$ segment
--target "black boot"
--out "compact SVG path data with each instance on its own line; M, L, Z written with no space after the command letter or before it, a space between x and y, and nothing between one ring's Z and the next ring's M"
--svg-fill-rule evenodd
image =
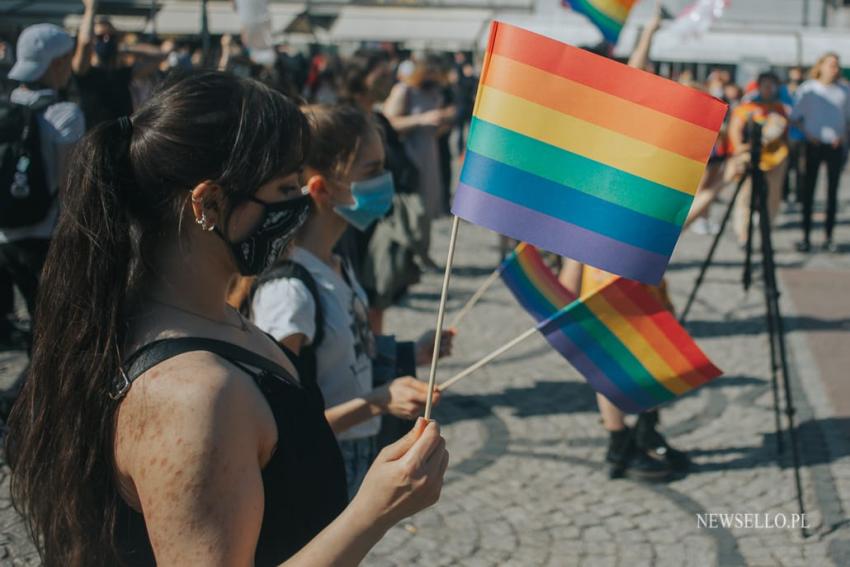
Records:
M683 472L688 470L690 466L690 460L686 453L670 446L662 435L656 429L659 418L658 410L640 414L635 427L635 441L637 449L655 459L665 462L672 471Z
M628 427L619 431L611 431L608 450L606 456L606 460L609 464L609 477L613 479L626 476L640 480L662 480L668 477L671 471L669 465L662 460L655 459L636 447L634 431Z

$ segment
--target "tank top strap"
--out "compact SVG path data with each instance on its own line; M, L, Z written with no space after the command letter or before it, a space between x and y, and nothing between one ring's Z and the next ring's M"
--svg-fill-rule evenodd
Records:
M263 373L272 375L292 386L300 388L300 383L284 367L269 359L234 344L215 339L196 337L181 337L156 340L141 347L130 356L122 366L118 376L114 379L110 394L113 399L121 399L137 378L155 366L167 360L188 352L205 351L218 355L236 365L256 380ZM249 367L259 369L261 373L252 372Z

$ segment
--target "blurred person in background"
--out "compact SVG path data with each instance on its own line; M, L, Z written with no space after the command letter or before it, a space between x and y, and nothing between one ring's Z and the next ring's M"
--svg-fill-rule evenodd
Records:
M362 111L372 115L382 135L386 160L386 169L392 173L396 190L393 199L393 206L388 215L363 231L349 227L337 245L337 251L349 259L368 296L370 327L375 334L383 334L383 316L386 309L400 300L410 286L418 282L423 269L434 265L428 254L431 224L419 192L419 170L409 155L402 140L389 121L377 108L387 97L394 84L393 68L387 54L382 51L363 51L351 58L344 69L339 90L340 103L354 105Z
M811 248L810 238L815 190L821 164L825 164L827 171L827 201L824 250L832 252L838 250L832 239L837 210L837 197L841 171L844 161L850 127L850 90L840 82L841 69L838 54L826 52L811 69L809 79L798 88L796 95L797 101L792 112L791 119L803 132L806 138L805 149L806 171L802 197L803 211L803 239L797 243L797 250L807 253Z
M456 112L455 127L457 131L457 155L462 156L465 150L466 133L472 118L473 110L479 78L475 73L475 69L470 56L463 53L457 53L455 57L456 65L454 71L457 75L457 79L455 83L455 100Z
M155 46L146 46L142 49L129 49L123 43L121 34L106 17L96 15L99 0L83 0L84 12L78 33L76 49L72 61L72 66L87 127L90 129L102 122L130 115L133 111L133 98L130 87L133 81L140 81L157 72L160 62L165 56Z
M442 94L442 100L441 109L454 112L455 120L451 122L446 122L439 127L437 133L437 141L439 156L441 182L443 193L442 201L443 209L441 215L448 215L450 211L452 174L452 151L450 145L450 140L456 121L456 86L458 78L457 74L453 72L452 62L448 55L441 57L434 57L434 64L440 68L441 72L440 82Z
M437 218L445 213L447 207L441 174L439 152L437 138L441 129L452 124L454 120L455 111L453 107L444 107L444 97L442 91L442 71L434 60L430 58L410 65L403 61L399 68L399 75L402 80L394 86L384 105L384 113L404 141L406 149L419 170L419 189L424 201L427 213L431 219Z
M780 80L773 72L764 72L757 77L757 93L750 100L742 102L732 112L728 130L734 156L728 165L733 169L736 177L742 175L750 161L752 141L748 139L747 125L750 119L762 126L762 140L761 159L758 165L762 172L766 184L769 219L759 219L760 222L772 222L779 210L781 204L789 153L787 136L788 124L788 111L786 106L780 99ZM752 184L751 174L745 182L739 194L735 205L734 226L739 245L743 246L747 241L749 224Z
M18 38L16 63L9 72L9 78L19 84L11 93L9 100L0 106L0 129L2 135L3 170L0 183L0 270L10 277L23 296L31 319L34 313L41 271L60 210L58 194L66 176L72 150L85 131L84 117L78 104L63 101L60 93L67 87L71 77L71 63L74 41L64 30L52 24L39 24L26 28Z
M802 203L803 190L805 181L805 133L792 122L789 129L789 157L784 192L784 197L788 202ZM791 110L796 102L796 94L804 79L804 69L800 67L793 67L788 70L787 81L784 87L790 98Z
M801 66L790 67L787 73L787 80L786 87L788 91L792 96L795 95L797 90L805 79L805 70Z
M724 86L722 99L728 103L730 112L739 104L743 97L744 93L743 89L738 85L734 83L729 83Z

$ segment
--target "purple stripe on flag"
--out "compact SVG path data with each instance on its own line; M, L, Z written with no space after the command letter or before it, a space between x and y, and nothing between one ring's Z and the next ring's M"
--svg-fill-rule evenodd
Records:
M525 241L544 249L619 275L653 285L659 284L669 261L668 257L642 249L532 210L459 182L452 209L454 214L467 220L518 240Z
M599 392L607 398L615 405L626 413L638 413L645 410L626 395L613 383L607 377L561 330L554 330L545 336L548 342L572 364L583 376L595 391Z

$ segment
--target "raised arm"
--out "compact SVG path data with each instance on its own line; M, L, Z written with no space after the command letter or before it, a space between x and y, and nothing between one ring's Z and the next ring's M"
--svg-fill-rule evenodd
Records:
M408 114L406 100L408 86L398 83L393 88L384 104L383 113L397 132L403 134L419 127L430 126L437 128L445 121L446 115L441 108L418 114Z
M661 19L661 7L660 0L657 0L653 17L646 25L642 31L638 42L628 61L628 65L635 68L644 69L648 63L651 46L654 36L660 27Z
M83 17L81 21L77 36L77 41L75 51L72 60L72 66L73 72L77 75L84 75L89 71L91 64L91 53L93 48L94 34L94 19L98 0L83 0L84 10Z

